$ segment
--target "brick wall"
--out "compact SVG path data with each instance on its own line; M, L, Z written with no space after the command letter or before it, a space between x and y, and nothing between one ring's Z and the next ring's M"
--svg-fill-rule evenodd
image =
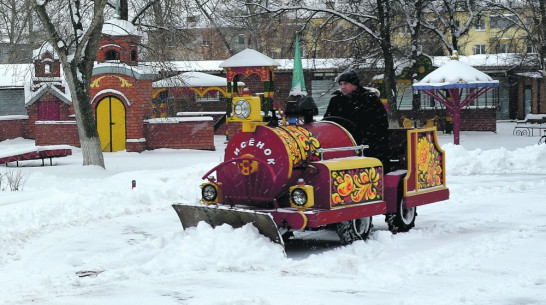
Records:
M491 131L496 132L496 108L465 108L461 110L461 131ZM428 119L432 119L436 114L438 117L438 130L445 130L446 113L445 110L438 109L419 110L418 118L422 125L424 125ZM400 126L402 126L402 114L408 118L411 118L412 112L411 110L399 110L400 122Z
M37 121L34 127L36 146L49 145L59 145L64 144L73 146L80 147L79 137L78 135L76 123L75 121Z
M28 119L28 132L27 137L31 139L35 139L35 130L36 126L35 122L39 121L38 114L38 105L43 102L54 102L58 104L59 108L60 121L71 121L70 117L73 112L72 105L69 105L59 100L53 95L49 93L47 93L37 101L27 107Z
M97 61L102 62L106 61L106 54L108 50L114 50L119 52L119 60L126 63L130 65L138 65L138 45L140 45L140 37L136 36L114 36L102 35L99 42L100 47L97 53ZM134 61L131 57L131 51L136 52L137 56Z
M143 123L143 119L152 118L152 108L151 104L152 88L152 80L137 80L126 75L120 74L102 74L93 77L91 81L96 81L95 85L91 89L91 95L93 98L93 111L96 111L97 104L103 99L109 96L117 97L124 105L126 113L126 131L127 139L131 140L144 138ZM119 91L124 97L114 92L108 91L102 91L105 89L111 89ZM121 79L125 80L128 83L123 83Z
M28 136L27 130L28 118L17 118L11 119L4 117L0 117L0 141L5 141L3 140L18 138L18 137L27 138Z
M144 123L145 136L146 140L146 149L168 148L177 149L188 149L215 150L214 141L214 133L213 122L211 119L207 120L200 118L193 122L190 118L183 119L166 118L162 119L157 119L149 120Z

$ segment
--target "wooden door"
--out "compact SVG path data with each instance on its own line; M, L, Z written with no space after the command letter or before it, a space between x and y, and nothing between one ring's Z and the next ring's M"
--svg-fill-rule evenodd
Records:
M126 148L126 125L125 108L122 102L117 98L109 95L98 102L96 112L97 124L97 128L103 152L113 152L123 150Z

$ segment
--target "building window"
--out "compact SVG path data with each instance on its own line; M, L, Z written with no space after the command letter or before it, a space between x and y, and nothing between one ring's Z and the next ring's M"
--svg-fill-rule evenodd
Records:
M118 60L120 59L120 55L118 51L114 50L107 50L105 54L105 60Z
M205 47L210 47L212 45L211 42L212 41L207 40L203 40L202 42L202 46Z
M486 54L486 46L483 44L479 44L481 45L474 45L473 50L473 51L475 55L478 54Z
M189 27L196 27L197 25L198 20L198 16L188 16L187 18L186 16L186 21Z
M477 31L484 31L485 29L485 19L483 18L478 18L475 23L474 25L474 29Z
M501 43L496 46L496 53L509 53L511 52L511 48L510 44L506 43Z
M238 37L238 44L243 45L245 44L245 35L243 34L239 34Z
M515 15L511 14L506 14L502 15L491 15L490 18L490 27L493 29L505 29L514 26L516 18Z
M137 52L136 50L132 50L130 53L131 59L131 61L137 61Z
M49 74L51 73L51 69L50 64L45 64L44 67L44 72L45 74Z

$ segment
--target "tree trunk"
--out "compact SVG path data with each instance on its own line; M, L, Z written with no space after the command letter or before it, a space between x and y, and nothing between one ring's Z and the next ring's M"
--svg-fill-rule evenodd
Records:
M539 38L541 42L539 53L541 68L543 75L546 74L545 58L546 56L546 6L545 1L539 1L540 16L541 20L539 34L540 32L541 37Z
M97 165L105 168L99 136L90 101L90 82L104 22L103 12L107 2L106 0L94 0L92 20L87 24L88 28L84 31L80 11L82 3L76 0L69 5L71 21L74 32L70 34L66 34L65 30L54 25L46 7L49 3L57 4L53 2L39 3L33 0L32 4L47 34L49 41L59 58L64 74L65 80L69 88L74 109L83 159L83 165ZM53 12L57 8L48 8ZM74 48L68 48L70 44Z
M388 2L383 0L377 0L378 14L380 26L380 45L382 50L384 61L384 83L387 102L389 111L388 116L389 122L389 126L394 127L398 127L398 115L396 99L396 83L394 65L394 60L392 51L390 21L390 6Z
M410 69L411 75L412 83L419 81L417 77L418 62L417 61L419 54L417 49L419 44L419 36L421 29L421 22L423 6L423 0L419 0L415 2L415 18L416 22L412 32L411 40L411 44L412 48L410 58L411 56L412 65ZM411 117L415 123L419 116L419 112L421 108L421 101L419 91L412 89L412 113Z
M100 139L97 131L96 122L93 113L90 101L89 86L90 82L81 81L74 77L77 73L77 67L70 63L64 64L63 62L63 69L71 94L72 104L73 104L80 143L82 151L83 161L83 165L97 165L105 168Z

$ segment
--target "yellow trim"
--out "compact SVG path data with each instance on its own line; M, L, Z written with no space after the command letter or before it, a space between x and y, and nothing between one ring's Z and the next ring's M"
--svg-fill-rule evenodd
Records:
M91 88L99 88L100 86L100 82L103 78L108 77L114 77L118 79L121 83L120 87L122 88L127 87L132 87L132 85L129 81L124 78L117 75L103 75L105 76L101 76L95 79L90 85Z
M427 127L429 128L412 129L407 131L407 160L408 160L406 177L404 179L404 196L411 196L430 192L447 188L446 175L446 170L445 172L446 164L445 151L441 148L438 142L437 131L436 127ZM441 186L440 185L433 187L425 189L420 189L418 185L418 177L419 176L415 175L414 180L415 190L408 192L407 188L407 184L412 174L411 170L413 166L414 159L413 158L414 152L411 148L412 142L412 137L417 137L417 134L423 132L429 132L432 131L433 135L433 141L435 146L438 151L442 156L442 180L443 182ZM417 148L417 139L415 139L415 151Z
M306 210L307 209L312 207L315 205L314 198L314 190L313 186L309 185L294 185L289 188L289 196L291 207L296 208L301 212ZM296 188L302 189L306 194L308 199L306 203L302 206L298 206L293 203L291 194L293 190L298 189Z
M101 76L96 79L90 84L90 88L99 88L99 84L102 79L106 77L107 76Z
M222 183L218 182L219 183L213 182L206 182L201 184L201 188L202 190L205 185L211 185L216 189L217 193L217 194L216 198L212 201L208 201L201 198L201 201L206 204L215 204L221 201L220 200L222 197L223 199Z
M156 98L158 94L162 92L168 90L165 88L159 88L161 89L157 89L153 92L152 97L152 98Z
M360 168L368 168L382 166L382 164L379 159L374 158L371 157L367 158L349 158L345 159L327 160L320 162L329 168L330 171L335 170L342 170Z
M298 212L302 217L304 219L303 224L304 225L300 228L295 230L302 230L306 228L307 227L308 219L306 215L301 211L298 211Z
M220 87L190 87L189 89L193 91L198 94L199 97L202 97L207 93L212 90L217 90L222 93L223 96L227 96L227 94L226 90Z
M421 189L414 191L407 192L405 189L406 187L404 184L404 197L410 197L412 196L424 194L437 191L440 190L447 189L447 187L445 185L437 186L425 189Z

